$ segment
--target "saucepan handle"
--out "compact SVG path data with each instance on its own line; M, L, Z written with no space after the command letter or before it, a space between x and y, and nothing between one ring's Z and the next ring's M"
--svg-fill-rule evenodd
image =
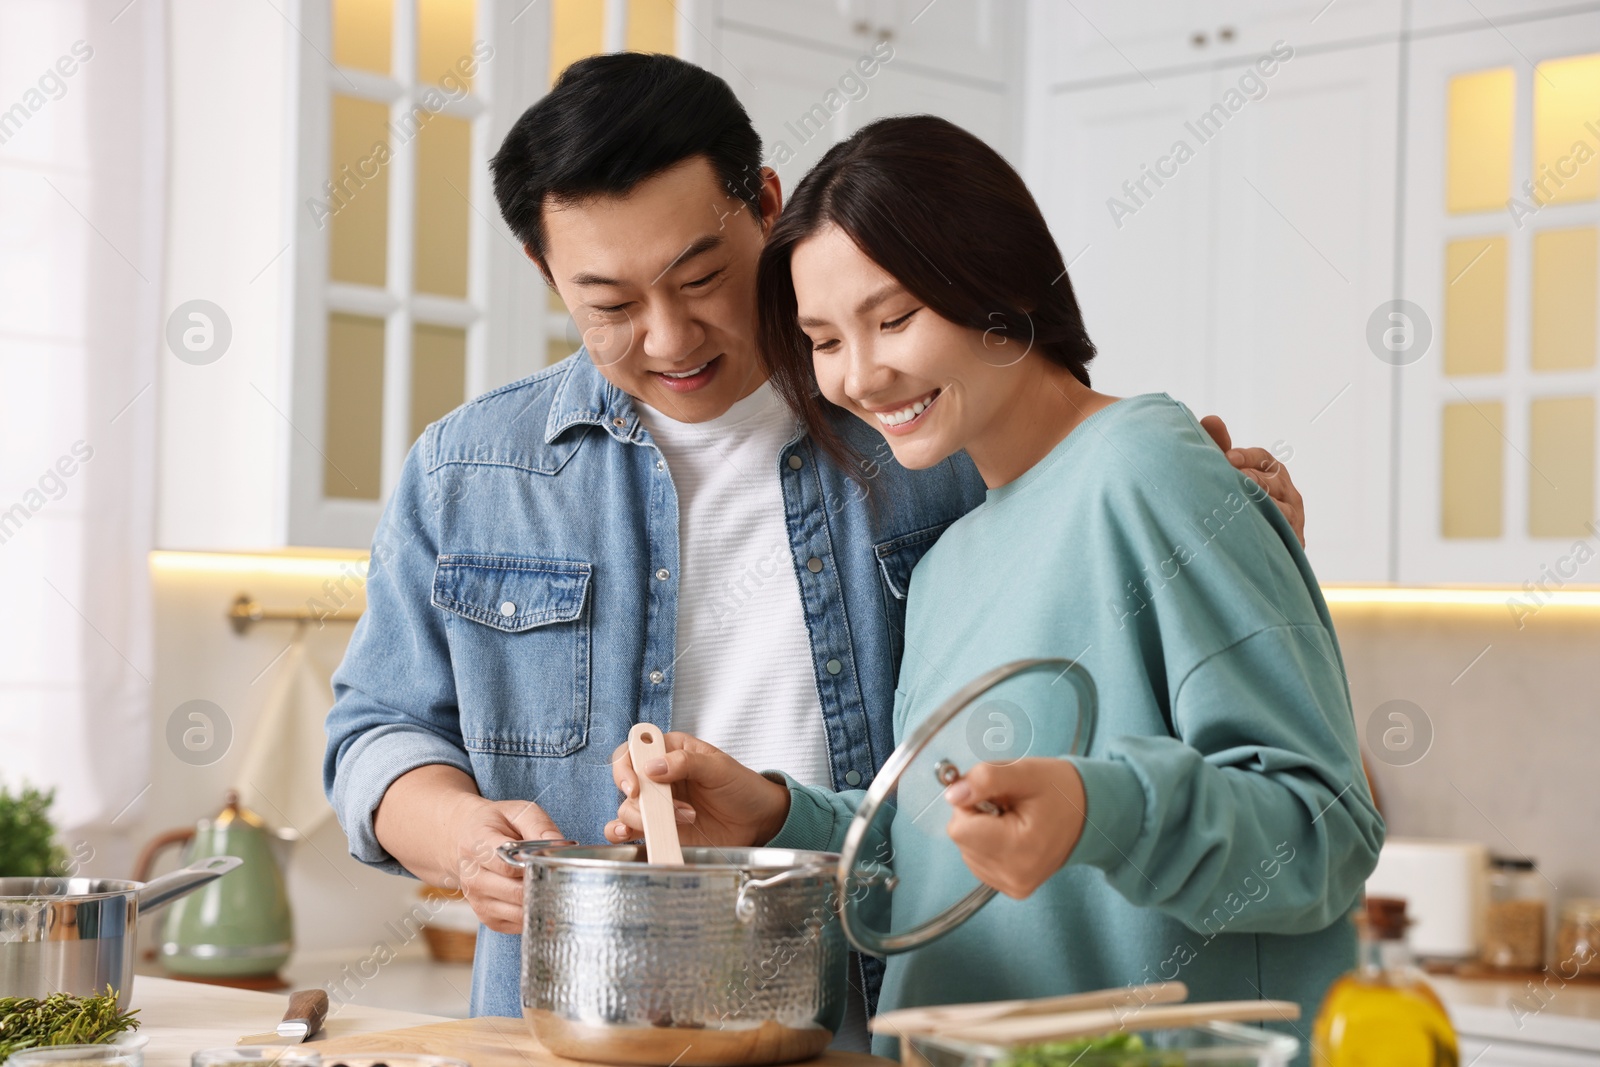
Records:
M792 881L819 877L832 878L834 874L834 863L821 864L811 864L793 868L768 877L747 880L739 888L735 904L735 914L740 921L748 923L754 919L757 911L757 904L754 893Z
M136 892L138 910L141 915L147 914L221 877L242 865L243 860L233 856L214 856L196 862L145 883Z

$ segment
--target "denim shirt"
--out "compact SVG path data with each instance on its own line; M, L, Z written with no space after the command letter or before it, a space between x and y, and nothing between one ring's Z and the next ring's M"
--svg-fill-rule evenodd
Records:
M419 766L442 763L471 774L484 798L533 800L570 839L599 843L620 799L610 774L610 756L637 721L671 729L680 519L671 472L638 418L633 399L604 379L583 350L544 371L479 397L427 428L408 456L398 485L375 534L367 583L367 607L334 680L323 782L356 859L396 874L404 871L375 838L372 817L391 782ZM793 565L799 581L835 789L864 788L892 750L892 712L910 570L948 524L983 501L984 485L964 453L925 471L907 471L894 461L879 433L841 413L838 429L862 458L858 481L823 456L801 432L771 460L781 483ZM480 928L472 997L473 1014L520 1015L520 939Z

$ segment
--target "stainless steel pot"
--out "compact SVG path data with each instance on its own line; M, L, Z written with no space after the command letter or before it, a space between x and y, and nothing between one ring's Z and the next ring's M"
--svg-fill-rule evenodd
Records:
M684 848L685 867L649 865L641 845L550 847L546 841L502 845L501 858L526 869L522 988L523 1011L536 1038L560 1056L611 1063L713 1067L726 1064L777 1064L813 1057L828 1045L843 1018L847 952L834 898L836 854L773 849Z
M879 929L868 920L892 912L885 897L898 883L887 865L865 859L870 833L879 815L894 815L890 797L904 778L939 791L960 776L960 766L985 757L962 732L944 729L995 687L1023 674L1046 674L1058 701L1071 694L1076 712L1073 731L1058 756L1085 752L1094 731L1096 698L1090 674L1072 659L1036 658L1005 663L970 681L933 710L896 749L860 802L839 854L764 848L684 848L684 867L647 864L644 845L586 846L546 842L511 842L497 850L505 862L525 868L522 1004L533 1035L558 1056L611 1063L682 1067L784 1063L815 1056L827 1046L843 1018L847 940L863 952L881 956L908 951L949 933L986 904L996 890L982 885L912 929ZM1054 705L1040 705L1038 715L1055 714Z
M85 995L103 993L109 984L116 992L120 1009L129 1003L136 952L136 919L234 870L243 861L233 856L212 857L148 882L81 878L0 878L0 996L41 997L57 991Z

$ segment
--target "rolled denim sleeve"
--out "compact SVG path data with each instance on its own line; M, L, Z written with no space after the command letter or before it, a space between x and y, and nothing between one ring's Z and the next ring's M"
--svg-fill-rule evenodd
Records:
M398 485L375 533L366 587L367 606L332 682L335 702L326 722L328 740L323 771L325 790L355 859L391 873L409 873L379 844L374 831L374 815L387 789L397 778L421 766L442 763L473 774L464 746L443 613L431 605L432 582L437 558L439 501L434 498L426 463L439 429L435 424L419 440L406 459Z

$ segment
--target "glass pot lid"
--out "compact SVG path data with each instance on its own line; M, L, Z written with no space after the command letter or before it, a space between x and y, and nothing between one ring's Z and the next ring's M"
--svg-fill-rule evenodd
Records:
M941 806L949 813L942 792L976 762L1012 763L1029 756L1062 757L1087 753L1096 724L1096 690L1089 672L1073 659L1046 657L1016 660L991 669L959 688L919 722L892 754L867 791L849 827L838 861L839 912L846 937L859 950L878 957L897 954L926 944L960 926L994 897L996 889L972 879L976 886L947 907L929 897L930 885L905 886L901 879L913 870L918 874L958 853L939 820L927 817Z

